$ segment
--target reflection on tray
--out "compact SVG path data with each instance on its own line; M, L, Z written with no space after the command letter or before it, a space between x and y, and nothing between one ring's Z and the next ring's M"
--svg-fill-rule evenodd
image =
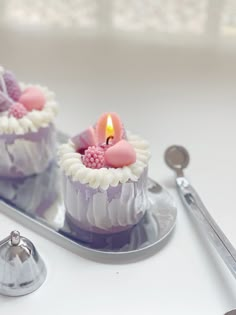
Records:
M40 174L18 179L0 179L0 197L6 202L20 211L32 218L36 218L45 221L51 227L58 228L64 225L64 210L60 212L60 220L58 217L59 204L61 204L61 200L60 175L58 171L58 167L53 163L47 170Z
M45 172L41 174L20 179L0 179L0 196L3 201L25 215L46 226L57 232L59 236L63 235L66 239L71 240L87 248L94 249L98 249L104 252L128 252L145 248L153 244L157 243L168 230L175 220L175 215L176 211L168 213L166 209L164 214L159 212L157 205L164 201L163 207L166 208L165 202L169 207L169 201L165 199L165 193L159 185L155 187L150 180L149 196L151 201L152 206L137 225L126 231L107 235L103 235L79 229L73 225L71 221L67 219L63 202L61 184L61 174L56 164L52 164Z
M108 251L131 251L139 249L147 246L154 241L155 242L158 238L158 223L156 219L151 212L147 211L147 212L138 224L131 228L127 230L121 232L110 234L101 234L83 230L74 225L68 217L66 221L67 222L63 229L60 230L60 233L78 242L82 243L86 246L95 249L100 249Z

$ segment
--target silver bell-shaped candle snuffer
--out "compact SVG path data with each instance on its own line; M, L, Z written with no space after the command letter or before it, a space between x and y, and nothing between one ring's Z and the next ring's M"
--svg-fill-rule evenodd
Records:
M19 296L28 294L38 289L42 285L46 278L47 273L45 264L31 241L24 237L20 235L19 231L12 231L10 235L6 238L0 242L0 294L8 296Z

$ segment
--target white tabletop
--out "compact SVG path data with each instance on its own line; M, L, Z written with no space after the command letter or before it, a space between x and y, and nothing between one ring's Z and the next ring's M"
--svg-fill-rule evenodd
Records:
M169 7L162 3L167 21L155 23L155 14L162 6L155 7L155 1L149 1L140 10L136 2L112 1L68 1L74 8L68 13L63 5L63 1L47 2L46 11L34 4L24 8L27 1L2 1L0 33L1 42L0 63L15 72L18 78L23 81L44 84L56 92L60 107L60 113L57 120L58 128L71 134L79 132L94 122L105 111L115 111L119 113L127 128L140 134L150 141L152 152L149 174L168 189L175 199L178 207L178 222L173 236L165 247L150 258L129 264L104 264L84 259L58 246L0 213L0 237L4 238L11 230L16 229L33 241L46 262L48 269L48 278L42 288L31 295L19 298L0 297L0 314L82 314L105 314L220 315L236 306L236 285L235 281L218 256L204 238L181 204L174 186L174 174L164 165L163 154L166 147L172 144L183 144L191 153L191 163L186 174L204 201L208 209L236 247L236 211L235 198L236 158L236 92L235 88L236 70L235 26L228 16L235 6L227 7L231 2L222 1L226 7L215 7L207 13L213 1L192 1L192 6L182 5L179 13L173 13L178 1L169 1ZM178 22L181 11L191 15L187 24ZM192 24L191 10L201 13ZM56 3L60 3L59 9L50 11ZM70 20L73 10L79 15ZM36 1L45 7L44 0ZM131 14L139 18L137 24ZM207 22L205 14L210 14Z

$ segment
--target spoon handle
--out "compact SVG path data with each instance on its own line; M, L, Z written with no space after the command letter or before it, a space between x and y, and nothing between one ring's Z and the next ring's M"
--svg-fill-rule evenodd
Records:
M189 183L186 178L182 177L178 177L176 180L180 195L187 209L193 214L195 219L203 226L206 232L209 239L213 244L221 257L235 278L236 278L236 250L210 214L204 205L199 196L192 186Z

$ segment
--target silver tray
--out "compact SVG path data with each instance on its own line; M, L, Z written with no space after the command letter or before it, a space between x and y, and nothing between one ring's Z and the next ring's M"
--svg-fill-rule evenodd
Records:
M112 262L135 260L144 258L154 253L166 244L173 229L176 223L177 210L174 201L168 192L157 183L150 178L148 182L148 193L152 205L138 224L128 231L107 235L103 235L82 231L83 230L74 232L67 223L63 201L61 185L61 173L58 167L54 162L45 173L17 180L0 179L0 211L8 216L32 229L33 230L69 250L90 259ZM59 143L65 142L68 137L58 132L58 139Z

